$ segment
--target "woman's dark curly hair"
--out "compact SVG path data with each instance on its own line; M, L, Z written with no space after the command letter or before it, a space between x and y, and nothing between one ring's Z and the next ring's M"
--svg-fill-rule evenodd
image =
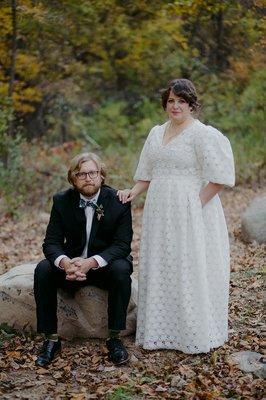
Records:
M181 78L179 79L175 79L169 82L168 87L165 89L161 90L161 93L162 105L165 111L167 104L171 89L175 95L184 99L189 105L193 111L197 111L200 106L199 102L198 104L198 99L196 90L194 85L190 80Z

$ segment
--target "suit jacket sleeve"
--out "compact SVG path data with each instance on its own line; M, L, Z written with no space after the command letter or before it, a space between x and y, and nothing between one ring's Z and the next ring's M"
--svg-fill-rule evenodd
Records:
M43 246L43 251L46 258L53 264L56 258L61 255L65 254L64 245L65 236L63 227L62 218L59 212L56 207L56 200L55 195L53 199L53 204L50 216L50 219L48 224L44 241Z
M126 258L130 254L131 250L131 244L133 233L132 228L132 224L131 207L129 203L125 205L121 205L122 209L117 225L115 233L112 240L112 244L103 251L98 254L105 260L109 263L117 259Z

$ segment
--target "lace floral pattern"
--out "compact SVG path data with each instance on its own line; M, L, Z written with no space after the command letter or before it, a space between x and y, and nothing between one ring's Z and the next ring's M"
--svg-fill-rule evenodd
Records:
M199 194L201 188L209 181L234 186L234 165L231 147L227 138L215 129L196 120L191 125L166 145L162 145L163 135L167 123L152 129L144 145L134 180L151 180L147 195L143 215L140 255L138 316L136 342L147 349L177 349L187 353L207 352L212 348L222 345L227 339L229 272L229 246L226 223L218 194L202 209Z

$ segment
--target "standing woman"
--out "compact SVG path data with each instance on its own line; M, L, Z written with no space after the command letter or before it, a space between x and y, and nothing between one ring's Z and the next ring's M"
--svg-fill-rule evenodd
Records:
M216 129L201 122L192 115L198 108L197 94L193 83L186 79L175 79L162 94L162 104L168 116L168 121L162 125L156 125L150 132L144 145L134 179L136 183L133 188L118 191L119 199L124 203L132 200L139 194L148 189L144 208L140 249L138 314L136 342L146 349L175 349L188 353L201 353L224 344L228 337L229 251L228 233L222 207L218 194L223 185L234 186L234 164L232 150L228 139Z

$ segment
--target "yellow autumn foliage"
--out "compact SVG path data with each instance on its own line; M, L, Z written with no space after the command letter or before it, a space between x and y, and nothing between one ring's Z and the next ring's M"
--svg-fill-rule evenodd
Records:
M8 88L9 84L3 81L3 79L1 75L1 70L0 72L0 78L1 82L0 87L0 97L3 98L7 97L8 93Z
M42 96L41 92L36 88L32 87L25 87L27 88L21 87L19 91L17 86L15 91L14 92L12 98L15 110L16 108L17 112L19 112L24 114L33 112L35 111L35 107L34 103L38 102L41 100Z
M209 83L208 76L217 76L217 81L224 73L234 82L239 82L244 85L248 83L250 72L261 65L259 50L252 53L256 46L262 48L262 24L256 16L261 14L256 8L261 7L262 0L255 0L248 11L238 0L219 2L208 0L170 0L160 1L137 0L126 2L111 0L100 1L96 0L63 0L56 2L22 0L16 1L16 48L12 47L12 1L2 0L0 11L0 95L7 96L9 89L13 91L13 103L15 110L21 114L32 112L39 107L42 100L49 98L42 109L50 115L54 103L54 119L58 119L58 109L64 106L56 104L59 91L63 103L70 101L66 88L66 81L71 82L72 91L76 84L89 104L95 92L99 99L105 98L105 91L109 90L111 100L123 97L121 93L126 86L128 96L137 97L142 90L148 98L171 77L180 74ZM81 109L78 99L75 110Z
M29 54L18 52L17 57L16 64L16 68L18 72L18 74L23 80L30 81L34 80L38 75L41 69L41 64L35 56Z
M0 61L3 66L6 67L10 64L10 57L9 52L7 47L4 43L0 41Z
M12 30L11 11L10 6L1 6L0 9L0 36L3 37L7 35L10 35L12 31Z

